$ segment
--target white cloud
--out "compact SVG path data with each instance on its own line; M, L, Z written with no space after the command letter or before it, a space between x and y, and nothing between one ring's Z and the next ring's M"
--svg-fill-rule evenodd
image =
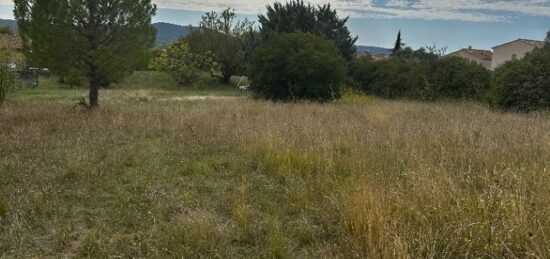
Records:
M412 18L434 20L452 20L481 22L500 21L509 21L513 16L523 15L550 16L550 0L387 0L381 4L372 0L337 0L333 1L323 0L309 0L313 4L323 4L329 2L344 15L348 15L355 18ZM274 0L235 0L231 1L225 0L154 0L160 8L169 8L201 11L220 10L228 6L235 8L239 13L248 14L254 14L263 12L266 5L273 4Z
M511 21L522 15L529 15L550 17L550 0L383 0L304 0L316 5L330 2L339 12L341 16L350 16L354 18L383 18L388 19L395 18L437 20L451 20L481 22L500 22ZM267 5L273 4L276 0L152 0L161 8L201 11L220 10L230 6L236 9L238 13L247 14L255 14L264 12ZM1 5L12 5L12 0L0 0ZM288 0L278 0L283 3Z

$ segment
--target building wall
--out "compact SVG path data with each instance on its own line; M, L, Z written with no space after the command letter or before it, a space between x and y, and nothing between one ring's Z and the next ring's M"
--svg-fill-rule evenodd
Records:
M480 64L486 68L489 69L491 68L491 64L492 64L491 60L484 60L471 55L468 53L464 51L459 51L448 55L450 56L454 56L461 57L466 59L477 63Z
M513 59L520 59L524 58L526 54L534 50L535 46L522 41L517 41L511 43L494 48L492 64L490 69L495 69L499 67L504 64L504 63Z

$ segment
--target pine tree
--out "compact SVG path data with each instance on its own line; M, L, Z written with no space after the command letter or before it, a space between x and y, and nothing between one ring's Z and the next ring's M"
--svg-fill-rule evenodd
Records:
M23 51L35 66L47 67L61 71L76 69L87 75L89 80L89 107L95 107L98 103L99 88L119 78L147 62L148 49L153 45L156 33L150 21L156 12L156 6L148 0L15 0L15 8L14 12L24 44Z
M328 4L316 7L299 0L293 0L285 4L277 3L267 7L267 11L265 15L259 15L259 21L261 25L261 33L264 41L268 39L273 33L291 33L299 31L313 34L325 39L328 39L333 41L343 57L349 62L353 60L356 49L355 44L358 37L352 37L346 25L348 18L339 18L336 11Z

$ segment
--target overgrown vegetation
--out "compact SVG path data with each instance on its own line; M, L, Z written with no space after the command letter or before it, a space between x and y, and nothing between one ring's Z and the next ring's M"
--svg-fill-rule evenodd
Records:
M4 50L0 49L0 104L2 104L5 100L9 89L12 88L15 83L16 77L14 73L9 67L8 63L10 54L10 50Z
M228 84L231 77L239 73L244 74L244 62L243 47L244 35L252 30L253 23L245 19L242 21L235 21L236 14L233 9L229 8L223 11L219 14L215 12L210 12L203 15L198 27L192 29L191 34L184 38L194 52L203 55L212 56L214 60L219 66L209 70L212 76L219 79L221 83Z
M100 87L106 87L112 82L119 80L129 73L148 65L148 49L152 47L155 37L155 30L151 24L151 20L156 12L156 6L149 0L99 0L63 1L39 0L34 1L16 0L14 12L23 42L23 50L25 55L34 66L51 68L62 77L72 69L78 69L88 76L89 82L89 104L91 108L98 105Z
M12 34L13 32L10 27L9 25L0 25L0 35L5 34Z
M318 37L309 33L296 32L296 33L272 35L271 38L257 48L253 55L250 73L251 89L257 96L273 100L299 100L304 99L320 101L332 100L339 97L341 84L345 81L346 73L345 62L332 42Z
M444 257L550 257L550 208L548 183L550 179L550 121L547 113L526 115L495 112L474 103L429 103L381 100L370 97L355 104L275 103L238 98L209 101L177 100L120 98L147 91L105 90L102 106L82 119L83 114L52 95L81 90L54 90L6 103L0 111L0 193L8 209L0 222L0 255L7 257L294 257L381 258ZM186 90L163 92L165 99Z
M290 0L284 4L279 2L274 3L273 5L267 6L267 11L265 15L261 14L258 17L261 26L260 30L262 35L263 40L269 39L271 34L302 32L311 33L325 39L333 41L342 56L346 61L351 62L354 57L356 49L355 44L358 38L352 36L346 25L348 18L339 18L337 12L329 4L316 6L310 4L306 4L301 0Z
M181 39L176 42L161 50L157 56L152 61L149 68L156 70L170 73L177 82L179 86L189 86L196 82L199 79L202 72L207 71L215 70L219 67L210 53L199 54L191 51L189 45L186 40Z
M492 99L492 103L500 108L525 111L550 108L550 46L548 42L544 48L528 53L526 57L520 60L512 61L506 63L495 71L494 78L493 88L490 94Z
M352 70L352 74L360 89L367 93L387 98L405 98L425 100L451 99L484 100L491 81L491 73L480 65L458 57L442 57L443 50L439 50L435 47L427 49L412 50L409 46L396 51L389 60L375 61L367 57L357 61Z
M0 257L179 258L550 258L550 113L543 111L527 114L501 113L472 100L483 100L490 85L491 73L477 64L458 58L441 58L443 52L434 48L414 50L403 44L400 32L391 59L375 62L368 58L352 62L354 39L330 5L313 7L297 1L270 6L265 16L260 15L261 31L254 31L247 22L234 24L235 13L227 8L222 14L208 13L190 37L153 51L152 71L135 72L119 82L114 82L146 63L153 32L149 26L156 7L148 0L16 1L16 13L31 62L52 65L55 73L75 88L61 87L54 76L44 81L38 89L24 89L14 93L0 109ZM550 106L550 45L496 71L489 98L500 107L525 110L544 109ZM114 84L104 91L103 105L92 112L83 112L70 103L86 94L86 89L76 87L82 76L89 78L90 104L97 105L97 86ZM237 89L234 75L249 67L252 92L266 99L298 102L269 102L251 99ZM4 73L10 70L0 66L0 103L3 99ZM341 87L351 73L359 87ZM62 51L68 45L67 53L52 54L52 61L47 61L47 51ZM453 102L421 102L403 99L436 100L457 99ZM223 84L209 76L209 72L220 72ZM61 36L71 40L61 43L52 42ZM85 48L77 56L71 46Z

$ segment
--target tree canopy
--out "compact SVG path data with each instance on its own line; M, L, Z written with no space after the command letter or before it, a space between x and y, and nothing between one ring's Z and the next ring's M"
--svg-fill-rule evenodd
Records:
M242 72L244 67L243 42L244 34L252 29L253 23L246 19L242 21L235 21L236 15L233 9L227 8L219 14L215 12L209 12L203 15L198 27L192 28L191 32L186 38L189 45L192 50L203 55L208 54L213 56L215 61L219 64L219 71L210 71L212 76L220 79L221 82L225 84L229 82L230 78L237 73Z
M356 49L355 44L358 37L352 37L346 25L348 18L339 18L336 11L328 4L315 7L300 0L297 1L293 0L284 4L278 2L268 7L265 15L259 15L259 21L261 25L261 33L264 40L268 39L272 33L292 33L298 31L314 34L322 38L334 41L342 56L349 62L353 60Z
M393 50L392 49L392 54L396 54L397 52L401 50L403 45L401 37L401 31L399 31L397 37Z
M156 12L156 6L148 0L15 0L15 8L14 12L23 41L23 50L25 54L35 66L47 67L61 73L66 72L73 68L83 71L88 77L90 82L89 105L94 108L98 103L98 91L100 86L107 86L108 83L119 79L130 71L147 64L148 49L153 45L156 32L150 21Z
M346 69L345 62L333 42L308 33L296 32L291 34L284 33L274 35L254 51L250 72L251 90L259 97L274 100L292 101L305 99L319 101L331 100L340 96L340 87L346 78Z

